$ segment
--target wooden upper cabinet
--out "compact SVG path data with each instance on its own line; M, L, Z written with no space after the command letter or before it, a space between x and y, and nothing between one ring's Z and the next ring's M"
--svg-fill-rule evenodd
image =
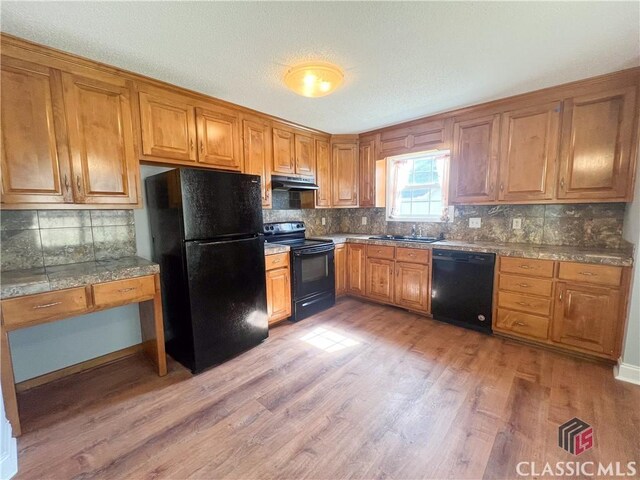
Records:
M376 163L375 148L375 138L371 137L360 139L359 150L359 207L375 207L375 194L376 174L375 167Z
M139 92L142 145L142 154L147 156L196 162L197 158L195 110L194 106L176 99L152 95L145 92Z
M300 175L311 176L315 176L315 163L314 144L314 140L312 137L295 133L295 172Z
M450 202L455 203L473 203L492 202L497 198L496 189L499 143L499 115L493 115L467 120L454 122L453 139L453 149L451 157L450 178Z
M295 174L295 145L293 132L279 128L273 127L273 172L281 174Z
M316 202L316 207L331 207L331 192L332 188L331 175L331 152L329 142L325 140L316 139L315 143L316 165L316 182L319 187L315 194Z
M600 91L572 98L565 102L561 156L561 170L558 188L558 199L616 200L631 199L630 188L633 174L632 163L634 118L637 114L636 99L637 86L629 87Z
M229 170L242 171L242 163L239 124L239 118L238 113L231 110L212 107L205 109L196 107L196 116L198 143L198 162L217 168Z
M557 282L556 287L556 295L555 312L552 324L552 340L557 343L612 357L617 355L616 339L619 331L620 313L620 290L561 282Z
M359 181L358 154L358 146L355 144L333 144L332 149L332 205L335 207L358 207L358 185Z
M1 92L2 96L0 104L1 119L2 181L2 204L39 203L63 203L72 201L70 164L68 155L62 87L59 71L3 56L1 62Z
M379 141L380 151L380 158L385 158L391 156L436 149L449 148L448 141L450 129L449 123L445 120L432 120L405 127L385 130L381 133Z
M553 102L534 107L511 111L503 114L502 119L499 200L504 201L549 200L554 197L556 164L560 134L560 120L561 102Z
M245 119L243 122L243 135L244 155L245 173L257 175L261 176L261 185L262 207L271 207L272 203L271 196L271 174L270 170L272 154L272 145L271 128L269 124L258 119L252 120Z
M128 82L115 76L112 83L71 74L63 73L64 100L68 129L68 142L72 163L74 198L77 203L96 204L136 204L138 199L137 192L138 161L135 152L133 134L131 104L130 100L131 90Z

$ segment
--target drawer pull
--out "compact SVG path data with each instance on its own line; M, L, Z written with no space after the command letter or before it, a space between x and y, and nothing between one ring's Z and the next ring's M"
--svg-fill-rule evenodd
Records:
M529 265L524 264L519 266L521 267L520 268L524 269L528 269L527 270L531 268Z
M530 286L529 284L523 283L522 283L517 284L521 287L525 288L529 288Z
M409 253L410 258L411 257L415 257L415 254L413 253Z
M59 301L58 302L54 302L46 304L41 305L37 305L32 308L34 309L40 309L49 308L54 306L59 305L63 302Z
M130 292L128 291L136 290L136 287L129 287L127 288L119 289L118 292L123 293Z
M588 272L579 272L580 275L589 276L597 276L597 273L590 272L586 271Z
M519 305L524 306L532 306L528 303L524 302L515 302Z
M517 321L516 320L515 325L520 326L526 326L527 324L523 322L519 321Z
M271 261L275 264L280 263L280 259L275 259Z

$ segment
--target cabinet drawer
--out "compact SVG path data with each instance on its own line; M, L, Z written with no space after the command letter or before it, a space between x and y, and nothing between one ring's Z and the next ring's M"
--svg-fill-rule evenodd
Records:
M549 280L538 278L520 276L504 274L500 274L499 281L499 289L516 292L550 297L552 294L552 289L553 281Z
M118 281L96 284L92 286L95 307L100 307L132 301L136 299L153 296L155 292L155 284L153 276L147 276Z
M508 292L500 291L498 295L498 306L502 308L506 308L518 310L541 315L549 315L550 313L551 300L543 298L530 296Z
M396 260L406 262L415 263L428 264L430 255L430 250L422 249L417 249L398 247L396 250Z
M510 257L501 257L500 262L500 271L502 272L523 274L551 278L553 275L553 270L554 262L549 260L541 260Z
M70 289L21 297L2 301L2 311L4 324L9 330L13 326L40 321L44 321L51 318L58 318L82 312L88 309L86 290L84 287L79 287Z
M522 335L539 339L548 339L549 319L546 317L542 317L529 314L502 309L498 309L496 325L496 330L503 330Z
M391 246L371 245L367 245L367 257L379 258L393 260L395 252L395 247Z
M568 280L602 285L615 286L619 286L621 282L622 271L622 267L599 265L593 265L581 263L561 262L559 272L559 278L563 280Z
M280 254L267 255L265 258L265 269L268 271L276 268L289 267L289 253L278 253Z

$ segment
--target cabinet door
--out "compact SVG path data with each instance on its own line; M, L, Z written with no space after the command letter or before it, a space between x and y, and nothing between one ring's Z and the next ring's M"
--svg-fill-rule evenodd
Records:
M619 290L560 282L556 284L556 296L552 332L552 340L556 343L609 356L613 356L616 352L616 338L620 316L620 295Z
M414 310L426 312L430 312L429 277L429 267L425 265L397 262L395 266L395 303L400 306Z
M152 95L144 92L139 92L142 141L142 155L185 161L197 161L195 108L187 103L172 99Z
M72 162L74 196L77 203L96 204L135 204L137 200L137 183L138 161L135 154L133 135L130 96L130 89L125 82L117 78L111 83L63 73L64 95L68 129L70 154Z
M561 170L558 194L558 198L591 200L616 199L623 200L632 193L627 190L631 184L630 177L633 173L630 168L631 162L634 116L636 112L636 87L628 87L576 97L566 101L563 122L561 157Z
M451 161L451 178L450 187L452 203L480 203L491 202L496 199L496 187L499 141L499 115L493 115L454 123L454 140Z
M347 252L346 245L336 245L334 254L335 270L335 277L336 297L345 294L346 290L346 272Z
M70 187L70 166L66 141L66 125L64 117L62 86L59 72L55 70L2 56L1 69L2 100L0 104L1 119L2 181L2 204L37 203L63 203L73 201Z
M550 200L554 197L556 165L560 132L560 101L534 107L503 113L501 140L499 200L510 201Z
M317 139L315 148L316 156L316 182L319 188L316 192L316 207L331 207L331 153L329 148L329 144L327 141Z
M389 303L393 303L394 291L394 261L375 258L366 258L366 296L371 298Z
M361 139L359 147L359 207L375 207L375 158L374 151L375 139Z
M268 208L272 206L271 197L271 176L270 167L272 155L272 146L271 129L268 124L255 120L244 120L243 125L244 153L245 173L261 176L261 184L262 206Z
M356 145L352 144L334 144L332 150L332 181L333 185L332 192L332 204L334 207L345 206L358 206L358 149Z
M364 296L365 294L365 244L347 244L347 256L346 271L347 283L346 287L349 294Z
M294 157L295 153L294 134L289 131L273 127L273 172L281 174L295 174L295 166Z
M266 272L266 287L267 303L268 319L269 323L273 323L291 316L291 293L289 268L280 268Z
M239 121L237 114L230 111L219 111L208 109L197 108L196 113L199 149L198 156L198 162L222 169L240 171L242 170L240 147Z
M315 168L314 141L312 137L300 134L295 134L295 170L296 174L308 176L315 176Z

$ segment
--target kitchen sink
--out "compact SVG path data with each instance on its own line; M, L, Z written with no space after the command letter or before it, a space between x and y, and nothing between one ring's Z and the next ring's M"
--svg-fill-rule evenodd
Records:
M398 241L405 241L425 243L433 243L439 241L444 240L444 236L442 235L438 237L414 236L408 235L409 236L399 235L381 235L377 236L372 236L368 238L373 239L379 240Z

